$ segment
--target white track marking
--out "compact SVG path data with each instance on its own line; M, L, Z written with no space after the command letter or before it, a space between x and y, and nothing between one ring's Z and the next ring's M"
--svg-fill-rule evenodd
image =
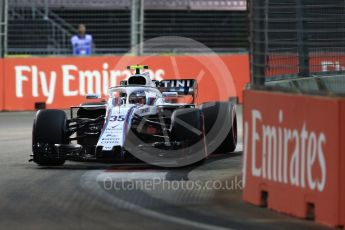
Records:
M96 170L96 171L87 172L82 176L80 181L81 187L91 192L95 195L120 208L124 208L131 211L148 217L153 218L164 221L172 222L173 223L187 226L205 230L232 230L231 228L219 227L221 226L207 224L189 220L178 217L168 215L148 209L142 207L126 201L120 199L110 194L104 190L99 186L97 178L101 174L105 171Z
M153 178L161 179L165 179L167 174L167 172L140 172L142 171L134 172L117 172L119 171L114 172L108 171L110 172L103 172L98 175L96 179L98 182L102 182L108 179L117 180L125 180L123 179L130 180L149 180Z

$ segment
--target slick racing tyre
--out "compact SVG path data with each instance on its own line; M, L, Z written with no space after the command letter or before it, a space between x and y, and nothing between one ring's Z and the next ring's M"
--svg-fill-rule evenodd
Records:
M204 120L204 124L206 136L206 141L208 148L213 153L229 153L233 152L236 148L237 142L237 121L236 114L233 110L232 104L228 102L209 102L201 105L200 108L203 114ZM219 135L222 136L222 140L219 140L218 136L219 134L219 130L224 130L224 126L226 133Z
M68 139L66 135L66 126L67 120L65 112L58 110L42 110L37 113L36 118L33 125L32 142L33 146L38 144L42 146L52 146L52 147L56 144L68 144ZM57 158L50 156L45 152L37 149L33 147L33 161L39 165L44 166L60 166L65 163L65 159Z
M183 109L179 109L173 112L171 120L171 129L170 131L171 141L176 142L183 143L183 148L179 152L181 158L177 160L178 164L185 165L186 161L191 162L187 165L198 165L202 164L207 156L204 130L203 129L203 124L202 115L200 110L196 108L185 108Z
M237 119L236 114L230 131L230 133L229 131L225 139L215 152L222 153L231 153L235 151L237 144Z
M183 109L179 109L175 111L172 115L171 122L171 127L170 131L171 135L173 141L183 141L190 140L194 142L199 140L203 137L202 120L201 112L199 109L191 108L187 108Z

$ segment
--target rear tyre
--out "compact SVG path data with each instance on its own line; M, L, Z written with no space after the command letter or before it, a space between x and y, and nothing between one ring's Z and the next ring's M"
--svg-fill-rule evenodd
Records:
M40 110L37 114L33 124L32 141L33 146L38 144L42 145L46 145L53 146L56 144L68 144L68 138L66 134L67 120L65 112L58 110ZM33 148L33 161L39 165L44 166L60 166L65 163L65 159L59 158L53 158L42 151L38 151Z
M209 103L201 104L200 108L203 114L204 120L204 125L206 136L206 142L210 150L211 148L211 153L228 153L232 152L236 149L237 141L237 121L236 114L233 110L233 105L228 102L207 102ZM219 135L219 130L221 130L225 127L229 127L225 136L223 135L224 139L220 141L217 136Z

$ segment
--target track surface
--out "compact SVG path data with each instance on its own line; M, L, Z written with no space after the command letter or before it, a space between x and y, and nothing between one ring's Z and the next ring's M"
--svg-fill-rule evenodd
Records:
M42 168L28 162L31 148L31 131L33 112L23 113L0 113L0 229L161 229L264 229L325 229L309 221L299 220L246 204L241 201L241 186L235 184L241 180L241 144L238 152L230 155L215 155L206 161L203 165L178 169L168 169L156 168L141 164L111 164L67 162L63 167ZM210 181L220 189L201 188L196 185L204 185Z

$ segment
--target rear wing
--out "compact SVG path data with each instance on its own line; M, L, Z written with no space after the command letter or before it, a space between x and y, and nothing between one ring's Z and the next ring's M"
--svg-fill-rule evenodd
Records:
M197 81L193 79L184 79L182 80L169 80L155 81L155 83L158 89L159 90L163 93L164 92L175 92L180 96L192 96L193 100L193 104L197 95Z
M178 96L191 96L194 104L194 102L197 95L197 81L193 79L189 79L171 80L167 79L169 80L156 81L152 81L160 92L164 93L165 92L173 92L178 94ZM127 86L129 82L125 80L120 82L121 87L122 86Z

